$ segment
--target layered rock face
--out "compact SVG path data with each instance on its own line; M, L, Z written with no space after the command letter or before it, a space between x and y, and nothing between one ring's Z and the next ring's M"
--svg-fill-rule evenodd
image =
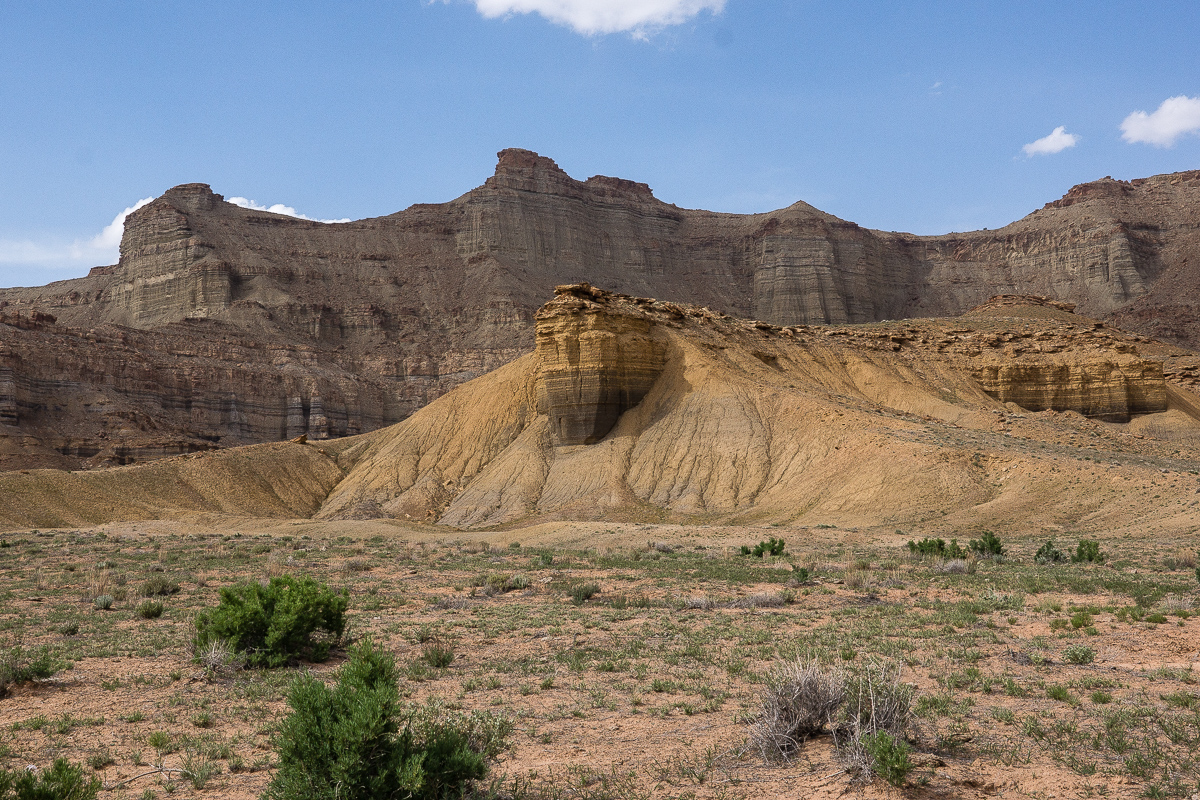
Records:
M569 519L731 524L819 524L921 527L934 533L1001 523L1012 528L1109 526L1114 518L1143 524L1149 515L1182 535L1191 530L1200 437L1200 354L1126 333L1069 312L1067 304L1035 298L1002 298L961 316L845 326L779 326L661 300L631 297L580 284L563 286L539 312L537 349L435 400L399 424L346 439L269 444L182 456L127 468L76 473L33 469L0 475L0 525L69 525L214 512L361 520L380 517L469 528ZM1035 366L1062 383L1052 399L1064 409L1035 411L1002 401L1005 391L1046 403L1027 380ZM991 372L991 367L1016 360L1031 365L1028 371ZM1128 425L1100 422L1118 412L1136 414Z
M525 150L505 150L486 184L446 204L416 206L391 216L333 225L234 207L201 183L177 187L128 217L119 263L83 278L32 289L0 290L0 311L8 320L56 317L56 333L40 340L16 323L0 329L8 354L0 358L0 424L22 452L44 451L80 465L137 430L185 449L312 435L335 436L401 420L447 390L533 349L536 310L554 285L588 282L628 294L683 302L777 325L835 324L961 313L999 292L1034 293L1076 302L1082 312L1193 346L1200 341L1194 298L1200 297L1200 171L1124 183L1107 179L1073 189L1066 197L1001 230L931 237L870 231L801 203L768 214L734 215L681 209L657 200L645 184L601 176L575 181L550 160ZM595 437L606 422L565 416L564 442ZM626 406L623 379L593 389L611 399L605 419ZM133 376L121 338L135 338L138 358L155 366ZM138 422L82 409L125 408ZM134 447L132 459L158 451L158 444Z
M1167 411L1168 403L1163 361L1140 356L1135 339L1095 323L1078 330L1073 326L1065 331L1046 326L1035 337L1022 337L1013 332L987 338L978 352L970 351L977 363L973 371L983 390L996 399L1034 411L1075 411L1085 416L1111 422L1128 422L1133 416ZM1074 323L1074 305L1033 296L999 296L968 313L963 319L1006 319L1017 321L1039 318Z
M0 314L0 468L121 464L218 447L293 438L302 434L316 440L355 434L387 425L404 417L390 381L358 376L330 362L321 363L319 350L305 344L277 345L264 352L253 338L231 336L227 329L198 320L152 331L106 326L84 332L49 320Z
M1000 298L960 317L849 326L781 326L730 317L709 309L611 293L583 284L562 287L539 313L536 352L439 399L402 423L346 444L340 462L348 472L317 513L327 519L391 516L465 527L515 524L540 518L620 519L625 514L662 513L682 521L816 518L905 520L972 510L1022 519L1041 508L1040 495L1050 507L1083 490L1073 458L1091 465L1097 448L1108 448L1105 458L1145 463L1129 427L1100 424L1135 415L1155 415L1200 432L1200 397L1181 381L1164 378L1200 368L1200 356L1106 327L1043 298ZM1039 472L1071 487L1036 485ZM1088 434L1079 455L1072 451L1080 431ZM1026 369L996 369L1014 359Z
M1046 363L1017 362L987 365L980 370L979 379L984 391L1003 402L1010 402L1029 410L1077 411L1085 416L1113 422L1128 422L1132 415L1162 412L1168 409L1162 363L1130 356L1125 358L1097 358L1081 363L1067 363L1053 359Z
M648 316L606 313L606 309L594 301L604 297L604 293L585 284L557 286L556 292L560 300L545 307L537 316L537 355L539 363L539 411L549 417L552 440L557 445L590 444L600 440L613 428L621 414L640 403L662 371L666 358L666 345L652 336L653 324Z

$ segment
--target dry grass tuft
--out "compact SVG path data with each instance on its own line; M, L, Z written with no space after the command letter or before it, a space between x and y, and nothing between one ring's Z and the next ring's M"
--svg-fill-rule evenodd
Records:
M197 663L204 668L209 675L216 677L228 677L244 668L246 663L245 655L233 649L228 642L222 639L213 639L196 650L194 656Z
M852 568L846 571L844 577L844 584L847 588L854 589L870 589L875 587L876 583L875 578L871 571L867 569Z
M846 674L841 668L824 666L813 662L807 663L797 662L781 665L768 676L762 707L756 720L750 725L749 742L766 761L787 760L797 752L806 739L819 733L834 722L834 716L846 698Z
M98 567L92 569L89 573L84 595L81 599L85 601L91 601L98 597L110 594L112 585L111 577L107 568L103 568Z

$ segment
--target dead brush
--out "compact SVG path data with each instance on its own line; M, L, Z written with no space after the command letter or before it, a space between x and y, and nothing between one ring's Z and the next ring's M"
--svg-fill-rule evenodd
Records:
M369 571L371 568L371 564L366 558L355 557L347 560L343 563L341 568L344 573L349 574Z
M875 577L869 569L863 569L855 567L847 570L844 574L843 581L844 585L848 588L857 590L862 589L873 589L876 585Z
M845 706L841 716L832 727L835 748L852 773L862 776L870 776L875 766L875 757L864 745L864 740L883 733L900 742L907 732L910 723L913 692L912 687L900 682L901 666L884 662L866 661L858 672L851 675L846 683Z
M272 553L265 564L265 570L268 578L281 577L289 572L291 559L290 555L285 558L282 553Z
M791 759L807 739L829 729L839 757L853 774L864 777L888 766L879 764L873 742L878 742L880 734L886 734L889 741L902 742L909 728L913 695L912 687L900 682L900 667L889 663L869 661L853 672L834 666L799 661L778 666L768 677L760 712L750 725L748 744L767 762Z
M934 569L938 572L948 574L973 574L975 570L974 564L966 559L948 559L935 562Z
M813 662L796 662L779 666L768 676L761 708L749 731L749 743L766 762L788 760L796 753L807 739L820 733L834 721L836 713L843 703L846 695L846 674L842 669Z
M1195 602L1191 597L1173 594L1169 594L1162 600L1162 607L1167 613L1184 612L1192 612L1195 608Z
M1190 549L1180 548L1172 555L1163 560L1168 569L1175 570L1188 570L1195 569L1197 565L1197 552Z
M686 598L681 601L681 609L686 610L712 610L719 607L719 602L712 598L707 596L695 596Z
M194 652L194 659L205 671L208 676L216 678L228 677L244 668L247 660L245 654L233 649L225 639L213 639L196 648Z
M111 577L107 567L95 567L89 571L85 590L81 600L90 602L98 597L110 594L112 585Z

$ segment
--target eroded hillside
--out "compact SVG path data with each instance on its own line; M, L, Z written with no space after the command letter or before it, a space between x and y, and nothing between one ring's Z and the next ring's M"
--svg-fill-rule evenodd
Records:
M1074 303L1082 313L1180 344L1200 343L1193 298L1200 295L1195 265L1200 264L1200 172L1085 184L1005 229L928 237L868 230L801 203L766 214L740 215L681 209L657 199L645 184L602 176L576 181L549 159L524 150L504 150L486 184L446 204L418 205L390 216L332 225L233 206L202 183L178 186L128 217L119 265L95 268L88 277L37 288L0 290L0 469L128 463L183 452L307 436L315 440L372 431L402 419L452 388L533 350L536 311L554 285L584 281L629 294L700 306L777 325L859 324L890 319L955 316L1001 293L1036 294Z
M1028 297L1001 297L960 317L846 326L776 326L699 307L620 295L579 284L563 286L538 313L536 350L441 397L398 425L353 438L199 454L128 468L78 474L41 470L0 475L0 493L29 500L0 510L0 521L13 526L44 526L212 512L255 515L255 503L232 464L244 463L255 473L254 491L277 494L258 515L350 519L393 518L463 528L526 524L555 519L720 523L767 522L861 526L981 524L1116 529L1129 524L1187 527L1194 516L1200 399L1194 390L1198 362L1195 353L1120 331L1072 312L1068 304ZM176 483L209 487L200 492L147 488L183 470Z

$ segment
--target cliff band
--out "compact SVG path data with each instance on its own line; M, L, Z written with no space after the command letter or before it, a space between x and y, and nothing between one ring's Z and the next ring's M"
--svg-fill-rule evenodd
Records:
M504 150L486 184L448 203L414 206L392 216L329 225L234 206L203 184L180 185L128 217L118 265L95 268L88 277L37 288L0 290L0 468L118 464L178 453L307 435L314 439L366 433L405 418L450 389L534 350L537 308L554 285L587 282L633 296L655 297L782 326L843 324L960 314L998 294L1036 294L1075 304L1081 314L1187 347L1200 341L1194 298L1200 296L1200 171L1123 182L1106 179L1076 187L1063 198L1002 229L931 237L867 230L801 203L766 214L738 215L681 209L656 199L645 184L602 176L575 181L549 159L524 150ZM559 419L561 441L588 441L638 399L660 356L648 351L618 394L604 375L549 378L578 386L580 404L603 398L594 420L575 411ZM996 386L1038 383L1034 370L1021 379L999 363L989 381ZM580 345L601 350L628 339L596 329ZM1107 376L1080 373L1047 377L1054 385L1103 383ZM1063 400L1025 393L1008 399L1053 408Z

